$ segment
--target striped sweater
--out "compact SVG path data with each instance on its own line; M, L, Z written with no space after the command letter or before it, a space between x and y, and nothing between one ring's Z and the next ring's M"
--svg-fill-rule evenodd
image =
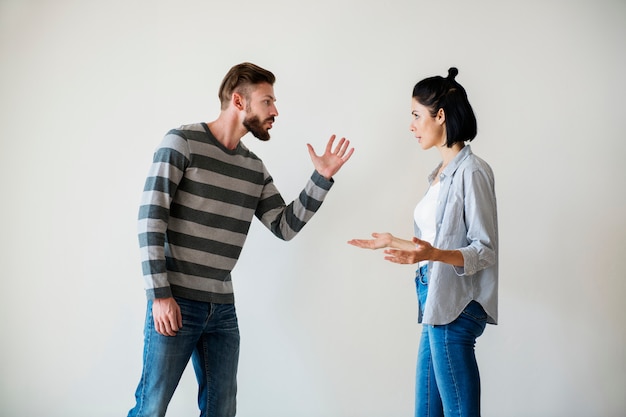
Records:
M234 303L231 273L238 259L254 215L278 238L289 240L295 236L319 208L333 183L315 171L298 198L287 206L262 161L241 143L233 150L228 149L215 139L205 123L182 126L168 132L157 149L144 188L138 219L138 232L145 289L149 299L177 296L194 300L218 303Z

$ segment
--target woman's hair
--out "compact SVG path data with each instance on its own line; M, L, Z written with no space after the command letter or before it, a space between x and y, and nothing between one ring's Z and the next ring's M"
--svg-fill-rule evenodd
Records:
M233 93L237 92L248 98L250 86L262 83L268 83L273 85L275 81L275 77L273 73L249 62L245 62L232 67L225 76L220 86L218 95L221 103L222 110L226 109Z
M465 90L455 79L458 73L458 69L452 66L448 71L448 76L444 78L440 76L435 76L424 79L417 83L414 88L412 97L422 105L428 108L433 118L441 108L445 115L446 132L447 136L446 141L446 146L451 147L457 142L461 142L470 141L474 139L477 133L477 124L475 115L469 101Z

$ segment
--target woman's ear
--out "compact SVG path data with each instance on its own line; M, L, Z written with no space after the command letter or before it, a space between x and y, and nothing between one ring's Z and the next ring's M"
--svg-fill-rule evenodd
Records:
M437 113L435 119L436 117L436 121L441 125L445 123L445 113L443 109L444 108L440 108Z

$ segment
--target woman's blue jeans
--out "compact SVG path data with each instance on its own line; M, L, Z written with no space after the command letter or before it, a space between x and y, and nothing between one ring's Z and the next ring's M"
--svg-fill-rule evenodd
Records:
M137 405L129 412L128 417L160 417L164 415L185 368L191 357L199 387L198 402L201 417L234 417L236 412L236 393L237 389L236 376L238 364L240 339L236 312L233 304L216 304L176 298L181 310L184 325L175 336L164 336L156 332L152 315L152 302L148 301L144 335L143 369L141 378L135 394Z
M487 316L479 302L472 301L455 321L446 325L431 325L423 324L417 363L415 417L480 417L480 377L474 349L476 340L483 332L486 326ZM428 275L427 266L418 270L416 280L417 292L422 308L427 303L428 283Z

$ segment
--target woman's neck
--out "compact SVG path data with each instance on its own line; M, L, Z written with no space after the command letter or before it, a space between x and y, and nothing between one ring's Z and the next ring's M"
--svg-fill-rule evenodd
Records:
M439 148L440 153L442 158L442 165L441 169L443 170L456 156L464 147L466 145L462 142L457 142L450 148L445 145Z

